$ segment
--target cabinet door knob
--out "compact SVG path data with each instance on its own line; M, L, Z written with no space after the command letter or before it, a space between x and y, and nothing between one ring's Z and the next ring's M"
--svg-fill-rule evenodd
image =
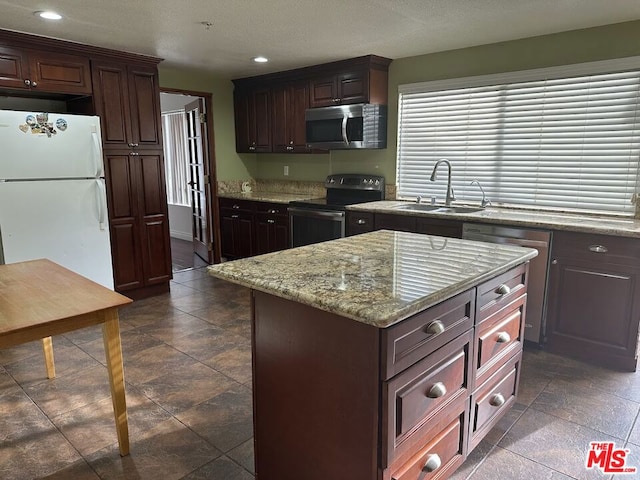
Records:
M441 466L442 462L438 454L431 454L427 456L427 459L422 470L425 472L433 472L437 470Z
M275 214L279 213L279 210L273 209L271 209L267 212L271 214Z
M132 148L138 147L140 145L137 143L129 143L128 146Z
M360 218L360 219L357 220L357 224L359 225L363 225L367 223L365 219Z
M38 83L36 81L32 81L31 84L32 87L37 87Z
M494 292L500 295L505 295L510 293L511 291L510 287L509 286L505 284L501 284Z
M235 204L231 207L234 209L240 209L240 206L237 204Z
M558 260L557 259L553 259L551 263L554 265L558 264Z
M233 215L230 217L234 219L239 218L239 215Z
M255 146L249 146L249 150L255 150Z
M596 253L606 253L608 252L608 248L602 245L591 245L588 247L589 251Z
M428 324L426 328L426 332L433 335L436 335L441 333L444 332L445 328L444 324L441 321L437 320Z
M438 382L432 386L428 392L427 395L428 398L439 398L443 396L447 393L446 387L443 382Z
M30 86L31 85L31 81L29 79L25 79L24 82L24 83L26 86Z
M267 222L267 223L272 224L276 223L274 222L276 221L272 219L268 219Z
M128 155L133 156L139 156L140 154L136 152L130 152L130 154Z
M498 333L496 341L499 343L508 343L511 339L509 333L505 332L502 332Z
M493 395L490 400L489 403L491 406L498 407L502 406L505 402L505 399L503 395L499 393Z

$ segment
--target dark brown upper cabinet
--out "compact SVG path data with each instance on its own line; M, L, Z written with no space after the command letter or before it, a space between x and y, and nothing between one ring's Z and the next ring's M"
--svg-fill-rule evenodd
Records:
M238 153L249 153L272 152L271 121L271 90L268 88L257 88L248 90L235 90L234 95L236 134L236 149Z
M274 87L272 91L272 120L273 152L300 153L305 153L309 151L306 144L305 123L305 112L309 105L309 84L305 80Z
M285 153L313 153L306 145L305 111L309 108L333 105L363 103L386 104L388 99L388 69L391 59L371 55L352 59L266 75L233 80L235 87L234 95L236 138L236 150L240 153L280 152Z
M49 93L88 95L92 93L89 58L76 55L1 45L0 50L0 88L19 89L18 90Z
M159 88L156 68L137 65L129 65L118 63L95 61L92 64L95 108L102 121L103 141L105 148L146 149L162 149L161 122L159 100Z

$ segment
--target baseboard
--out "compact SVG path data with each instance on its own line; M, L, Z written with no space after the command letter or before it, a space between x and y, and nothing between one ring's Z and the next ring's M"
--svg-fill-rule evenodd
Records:
M192 234L190 233L181 232L181 231L170 230L170 235L171 237L187 241L192 241L193 239Z

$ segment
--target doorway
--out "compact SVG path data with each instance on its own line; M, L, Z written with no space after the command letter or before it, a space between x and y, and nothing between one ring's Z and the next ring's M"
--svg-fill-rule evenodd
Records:
M165 170L170 233L173 265L171 269L175 272L204 266L220 262L219 247L219 233L216 204L215 160L213 153L213 133L211 113L211 93L161 89L161 106L165 160Z

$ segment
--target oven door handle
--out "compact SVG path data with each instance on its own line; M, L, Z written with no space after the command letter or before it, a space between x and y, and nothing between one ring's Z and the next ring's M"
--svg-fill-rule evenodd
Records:
M313 218L330 218L339 219L345 217L345 211L321 211L304 209L292 207L289 207L288 210L290 214Z

